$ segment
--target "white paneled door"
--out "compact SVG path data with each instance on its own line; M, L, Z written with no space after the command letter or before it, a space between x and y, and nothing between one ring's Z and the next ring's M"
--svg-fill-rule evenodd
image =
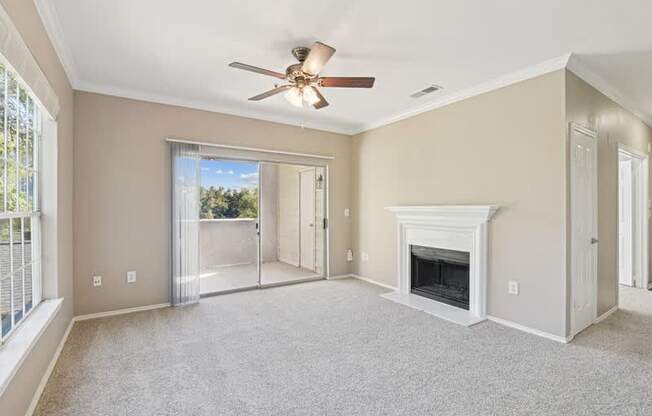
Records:
M570 180L571 192L570 196L571 214L571 330L573 336L593 323L597 316L597 249L598 245L597 232L597 140L594 132L572 125L570 141Z
M315 223L316 219L315 202L315 185L316 173L314 167L300 172L300 263L301 267L309 270L315 270Z

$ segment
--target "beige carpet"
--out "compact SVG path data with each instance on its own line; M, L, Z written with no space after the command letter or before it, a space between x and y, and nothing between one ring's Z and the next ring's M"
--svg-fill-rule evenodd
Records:
M573 344L563 345L487 321L468 329L378 297L383 289L352 279L339 281L322 281L207 298L199 305L178 309L166 309L80 322L75 325L36 411L36 415L108 415L462 415L652 415L652 293L622 291L637 301L577 337Z

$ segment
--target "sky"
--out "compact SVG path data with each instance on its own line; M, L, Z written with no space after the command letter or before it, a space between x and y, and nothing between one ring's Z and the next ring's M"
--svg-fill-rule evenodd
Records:
M220 160L202 159L200 164L201 168L201 187L208 187L212 186L217 187L221 186L225 188L236 189L249 188L256 187L258 182L258 166L257 162L252 162L225 160Z

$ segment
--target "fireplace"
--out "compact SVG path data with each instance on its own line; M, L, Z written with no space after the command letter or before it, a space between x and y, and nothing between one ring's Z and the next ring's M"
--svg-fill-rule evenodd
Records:
M488 235L488 223L499 207L492 205L436 205L434 206L409 206L387 207L386 209L396 214L397 222L397 262L398 286L395 291L380 295L390 300L465 326L471 326L486 319L486 298Z
M428 247L416 245L410 245L411 259L410 269L411 279L411 293L422 296L460 308L469 310L470 262L470 256L469 252Z

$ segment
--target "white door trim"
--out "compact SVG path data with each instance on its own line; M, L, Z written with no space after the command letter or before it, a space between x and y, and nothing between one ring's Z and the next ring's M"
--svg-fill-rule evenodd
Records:
M593 165L592 206L594 212L593 219L593 228L595 235L593 238L598 238L598 219L597 215L598 201L598 160L597 155L598 149L597 136L597 132L575 123L571 122L569 126L569 134L568 139L569 149L569 187L570 219L571 223L570 234L570 260L571 264L570 273L570 336L572 337L592 324L597 317L598 289L598 252L597 243L594 249L593 264L593 273L592 277L593 281L592 294L593 303L592 308L592 319L584 324L580 325L577 321L574 304L575 296L573 281L573 264L577 264L580 262L575 257L577 253L573 249L573 211L572 207L573 201L572 183L573 179L572 156L570 153L573 142L573 133L578 133L588 137L594 140L595 148L593 155L594 161Z
M634 164L634 160L632 156L619 150L618 153L618 266L618 283L621 285L634 286L634 258L640 260L635 253L636 248L634 245L634 225L636 222L635 216L634 195L635 190L633 172Z
M641 275L635 286L639 288L647 289L651 283L649 277L649 254L648 250L649 244L649 172L649 156L645 153L619 142L618 147L618 152L626 154L640 161L638 180L634 185L633 192L637 193L637 198L638 206L636 222L641 225L642 232L639 246L633 249L638 252L638 257L640 264Z

